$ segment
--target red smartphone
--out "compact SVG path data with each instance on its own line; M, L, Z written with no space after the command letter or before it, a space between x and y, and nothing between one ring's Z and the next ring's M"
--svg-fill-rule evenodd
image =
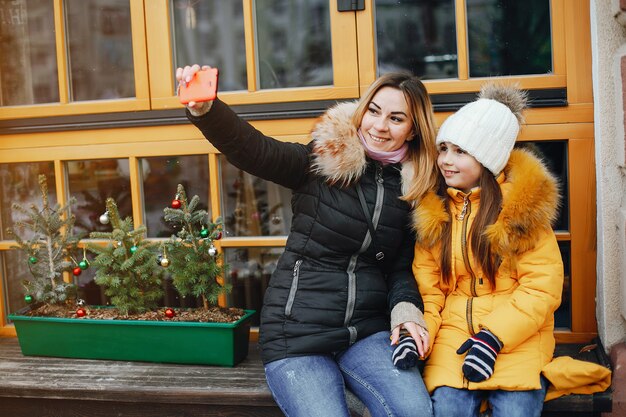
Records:
M218 73L218 68L210 68L210 69L198 71L190 82L186 86L180 85L178 93L180 102L187 105L190 101L199 102L211 101L215 99L217 95Z

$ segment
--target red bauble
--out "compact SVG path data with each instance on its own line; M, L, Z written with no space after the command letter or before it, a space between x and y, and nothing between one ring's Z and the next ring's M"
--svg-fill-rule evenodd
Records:
M221 231L217 233L214 239L215 240L220 240L222 237L222 233Z
M82 273L82 269L79 267L75 267L72 271L72 272L74 276L78 276Z
M175 209L179 209L181 206L181 201L177 199L174 199L171 204L171 207Z
M76 311L77 318L78 317L84 317L86 314L86 310L83 308L78 308Z
M175 315L175 311L173 309L169 308L168 307L165 311L165 316L169 318L173 318Z

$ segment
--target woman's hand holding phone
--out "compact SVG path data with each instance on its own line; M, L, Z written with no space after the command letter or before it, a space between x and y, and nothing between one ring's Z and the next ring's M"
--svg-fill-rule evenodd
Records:
M176 79L178 83L178 93L181 103L186 105L190 112L195 116L200 116L208 112L217 93L217 69L209 66L200 66L197 64L190 66L186 66L183 68L177 68L176 73Z

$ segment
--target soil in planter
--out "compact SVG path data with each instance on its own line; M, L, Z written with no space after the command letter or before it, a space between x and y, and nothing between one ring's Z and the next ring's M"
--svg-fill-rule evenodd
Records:
M85 306L87 314L82 318L87 319L120 320L159 321L188 322L200 322L231 323L236 321L243 317L245 313L243 309L235 308L225 308L214 306L205 311L203 308L171 308L176 314L171 318L167 317L165 312L167 307L160 308L159 310L125 315L121 313L114 307L98 308L92 308ZM24 314L33 317L48 317L81 319L77 314L77 309L75 306L63 305L42 305Z

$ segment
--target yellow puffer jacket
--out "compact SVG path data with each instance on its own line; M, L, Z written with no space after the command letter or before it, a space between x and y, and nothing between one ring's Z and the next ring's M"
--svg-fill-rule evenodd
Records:
M443 207L444 201L434 193L427 195L419 204L414 214L414 224L418 237L413 268L425 306L425 316L433 345L429 353L424 373L424 379L429 392L440 386L471 389L486 389L527 390L540 388L540 374L542 369L552 358L555 346L553 313L560 304L563 281L563 264L555 236L550 226L555 217L558 204L558 189L556 181L536 156L524 150L514 150L504 171L498 179L503 195L503 206L497 221L486 230L492 248L503 260L495 280L495 289L483 275L478 264L474 260L467 236L480 203L480 190L476 189L467 195L455 189L448 189L448 199L453 219L451 221ZM489 329L504 345L497 358L493 376L487 380L479 383L468 382L463 376L462 365L465 355L458 355L456 351L466 339L483 328ZM446 287L441 280L439 262L441 228L448 220L452 222L452 283ZM461 216L465 201L467 205L465 215Z

